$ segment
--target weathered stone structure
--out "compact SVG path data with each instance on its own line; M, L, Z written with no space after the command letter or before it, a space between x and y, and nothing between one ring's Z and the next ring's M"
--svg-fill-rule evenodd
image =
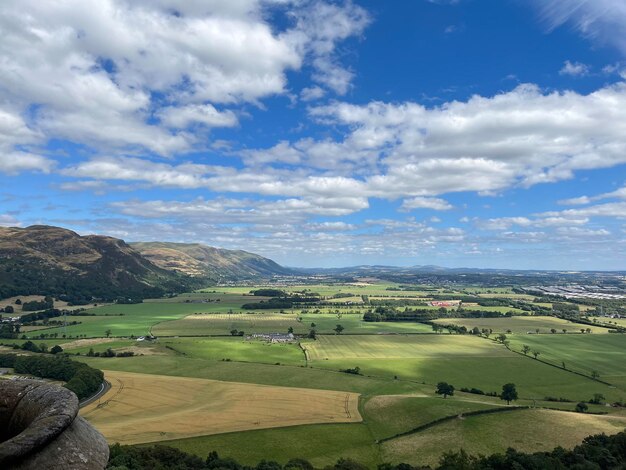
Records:
M103 436L81 417L77 416L79 405L77 397L67 389L41 381L31 380L0 380L0 469L29 470L41 469L52 470L101 470L106 467L109 453L108 446Z

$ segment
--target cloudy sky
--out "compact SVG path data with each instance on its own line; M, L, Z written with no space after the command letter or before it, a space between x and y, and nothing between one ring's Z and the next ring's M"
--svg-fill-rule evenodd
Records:
M130 241L155 240L194 242L253 251L290 266L333 266L376 264L563 269L626 269L626 3L619 0L418 0L399 2L352 0L2 0L0 10L0 224L18 227L41 223L64 226L82 233L104 233Z

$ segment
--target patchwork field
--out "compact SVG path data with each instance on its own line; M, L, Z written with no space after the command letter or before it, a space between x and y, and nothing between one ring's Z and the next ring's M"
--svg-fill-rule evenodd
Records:
M358 395L354 393L295 388L290 388L157 375L105 371L106 378L113 385L110 391L98 401L82 409L80 414L89 421L111 442L133 444L254 429L269 428L317 423L346 423L362 421L358 409Z
M469 330L478 327L481 331L483 328L493 330L493 333L505 333L510 330L513 334L536 334L538 329L540 334L551 334L551 329L555 329L558 334L563 334L563 329L567 330L567 333L580 333L580 328L585 329L589 327L593 333L606 333L609 331L605 328L583 325L554 317L546 316L512 316L514 317L490 318L449 318L435 320L435 322L443 325L450 324L467 327Z
M363 322L361 314L343 314L339 316L335 314L295 314L289 313L283 314L267 312L263 313L256 313L214 314L194 314L181 319L159 323L152 328L153 334L160 336L228 335L233 328L248 334L255 333L286 332L291 326L295 334L308 334L312 328L319 334L334 334L334 329L338 323L343 326L345 334L411 333L432 333L431 327L422 323L402 322Z

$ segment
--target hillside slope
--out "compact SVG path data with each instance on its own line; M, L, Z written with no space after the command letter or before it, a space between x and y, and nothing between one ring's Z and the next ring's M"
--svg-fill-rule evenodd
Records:
M0 297L8 297L13 295L48 294L107 298L160 296L167 292L186 290L189 280L179 274L162 269L143 257L123 241L115 238L95 235L83 236L64 228L37 225L24 228L0 227Z
M191 276L203 276L215 279L245 279L278 275L294 274L291 270L281 266L270 259L245 251L220 249L200 244L193 244L158 242L139 242L130 244L133 248L159 267L176 271Z

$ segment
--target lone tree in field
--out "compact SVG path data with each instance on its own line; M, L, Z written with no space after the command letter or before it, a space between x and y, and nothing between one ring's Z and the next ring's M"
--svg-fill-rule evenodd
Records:
M597 370L593 370L591 373L591 375L592 379L597 380L599 379L600 375L598 371Z
M539 358L538 357L541 353L538 351L533 351L532 353L535 359Z
M108 339L111 336L112 332L110 329L108 329L105 331L105 335Z
M531 349L528 345L523 345L522 348L522 353L527 356Z
M511 383L508 383L502 386L502 392L500 396L501 399L507 402L507 405L509 405L511 401L514 401L518 399L518 395L515 384Z
M576 412L582 413L586 412L588 410L588 406L587 404L583 402L580 402L576 405L575 410Z
M444 399L448 396L453 396L454 394L454 390L455 390L454 386L449 384L446 382L439 382L436 389L435 393L439 395L443 395Z
M334 330L339 336L344 329L345 328L341 325L339 324L338 323L334 329Z
M56 345L52 347L50 351L53 354L55 354L63 352L63 348L61 346L57 345Z
M502 333L498 335L496 339L497 339L498 342L503 343L507 340L507 336L504 334Z

